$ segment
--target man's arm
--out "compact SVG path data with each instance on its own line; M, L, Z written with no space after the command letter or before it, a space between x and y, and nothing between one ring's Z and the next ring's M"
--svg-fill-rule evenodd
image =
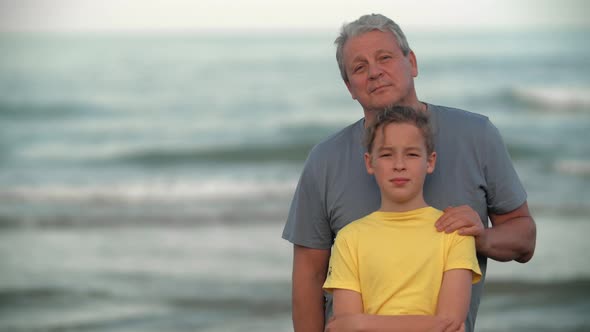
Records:
M528 208L527 201L514 210L505 214L490 214L490 219L493 227L485 229L478 215L473 209L466 205L457 207L447 208L444 213L435 224L437 230L451 233L457 230L462 235L471 235L475 237L476 246L477 252L488 257L498 261L509 261L514 260L521 263L526 263L533 257L536 241L536 226Z
M527 263L533 256L536 244L536 226L528 208L528 204L526 202L515 210L505 214L490 214L490 219L493 227L486 230L482 239L476 243L477 249L490 258L500 261L505 261L514 260L521 263Z
M330 254L330 250L317 249L313 249L297 245L294 245L294 250L292 280L292 313L294 332L324 332L324 299L322 286L325 281Z

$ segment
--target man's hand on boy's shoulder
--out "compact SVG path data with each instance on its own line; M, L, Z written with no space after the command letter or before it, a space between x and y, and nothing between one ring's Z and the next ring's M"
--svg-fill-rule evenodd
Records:
M444 214L436 221L435 226L439 232L451 233L457 230L460 235L467 235L474 236L476 239L484 234L484 226L477 212L467 205L463 205L456 207L448 207L444 210Z

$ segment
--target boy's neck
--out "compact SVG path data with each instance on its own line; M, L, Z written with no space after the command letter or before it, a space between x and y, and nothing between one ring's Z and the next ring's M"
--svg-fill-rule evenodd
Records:
M381 212L406 212L422 208L430 206L424 201L423 197L422 199L412 202L394 202L383 200L381 206L379 210Z

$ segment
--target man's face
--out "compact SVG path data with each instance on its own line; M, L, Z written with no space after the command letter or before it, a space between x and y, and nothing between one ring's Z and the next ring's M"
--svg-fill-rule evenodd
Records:
M421 132L415 125L407 123L392 123L379 128L376 132L374 143L371 153L365 154L365 161L368 173L374 175L382 195L382 208L392 211L401 211L397 208L402 206L404 211L423 207L423 186L426 174L433 172L436 158L435 152L429 155L426 150L425 141Z
M418 74L416 59L414 53L410 51L408 55L404 56L394 35L390 32L382 32L378 30L374 30L349 39L343 47L343 60L348 78L347 87L353 99L357 100L362 106L364 110L376 109L395 104L412 106L418 102L414 88L413 78Z

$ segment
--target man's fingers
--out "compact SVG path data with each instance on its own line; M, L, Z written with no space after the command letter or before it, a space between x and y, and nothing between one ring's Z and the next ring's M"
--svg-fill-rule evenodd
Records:
M458 234L461 235L467 235L474 236L478 235L478 229L476 226L473 226L469 227L465 227L458 230Z
M436 226L437 230L441 231L450 225L456 219L454 214L452 213L444 213L435 223L435 228Z
M457 230L462 228L471 226L472 225L464 220L466 219L456 218L452 217L454 218L450 218L446 225L443 228L445 233L451 233Z

